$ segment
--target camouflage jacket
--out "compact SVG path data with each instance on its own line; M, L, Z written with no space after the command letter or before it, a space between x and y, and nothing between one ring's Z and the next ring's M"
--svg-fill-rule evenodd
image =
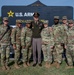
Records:
M29 42L31 43L32 37L32 30L30 28L24 27L22 28L21 37L21 45L24 46L25 46L26 43Z
M51 26L53 27L53 33L54 43L62 43L67 44L67 34L64 26L60 24L56 25Z
M0 26L0 39L2 37L2 39L0 40L2 45L3 44L3 45L10 45L10 41L11 41L11 28L9 26L4 26L4 25L2 25ZM3 34L4 34L4 37ZM9 27L9 28L8 28ZM8 30L7 29L8 29ZM7 31L7 32L6 31ZM5 32L6 32L6 33ZM5 34L4 34L5 33ZM2 36L3 36L3 37Z
M68 25L62 24L60 24L64 27L65 31L68 31Z
M68 38L67 35L68 29L69 29L67 25L62 24L61 26L62 34L63 37L62 37L65 45L66 44L68 43L67 38Z
M67 33L68 37L67 41L68 39L68 44L74 44L74 25L71 29L70 27Z
M11 38L12 44L16 44L20 45L21 43L21 29L23 28L16 27L14 28L13 29L11 34Z
M41 31L41 33L42 43L43 41L45 45L46 44L54 45L52 34L52 33L49 28L49 27L45 28Z

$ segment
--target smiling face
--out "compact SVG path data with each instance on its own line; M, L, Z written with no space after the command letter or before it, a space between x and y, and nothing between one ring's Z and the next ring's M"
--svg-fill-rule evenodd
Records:
M22 23L18 23L17 26L20 27L22 26Z
M39 19L39 17L33 17L35 21L38 21Z
M47 28L48 26L48 24L44 24L44 28Z
M4 25L8 25L9 21L7 20L3 20Z
M54 23L57 24L59 23L59 19L54 19Z
M73 27L74 25L73 23L69 23L69 27Z
M67 19L63 19L62 21L64 25L65 24L67 23Z
M31 25L32 24L28 23L26 25L29 29Z

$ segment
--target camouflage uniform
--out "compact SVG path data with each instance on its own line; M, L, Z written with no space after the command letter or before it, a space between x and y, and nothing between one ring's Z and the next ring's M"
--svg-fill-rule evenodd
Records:
M18 26L17 25L19 23L21 23L21 20L16 20L16 27L14 28L13 28L11 36L12 41L11 39L13 45L17 46L16 47L14 50L15 56L15 63L18 63L19 57L20 59L21 46L21 30L22 28Z
M74 27L73 25L70 29L69 27L68 33L67 31L68 37L67 41L68 41L66 53L66 55L68 63L69 66L73 66L74 58ZM68 22L73 24L74 22L71 20Z
M52 61L52 49L49 47L55 45L52 43L54 43L52 38L51 35L50 29L51 28L47 27L45 28L41 31L42 43L42 48L44 57L44 61L47 62L51 63ZM46 23L47 24L49 23L45 21L44 24Z
M63 30L63 26L58 23L57 25L53 25L52 28L53 26L53 32L54 44L54 48L53 53L54 61L59 63L60 64L62 60L63 47L62 44L65 43L66 43L66 37L62 37L67 35L66 34L66 33L64 29ZM55 18L60 19L58 17Z
M1 58L1 42L0 44L0 60ZM1 25L3 24L0 24L0 31L1 29Z
M68 31L68 21L66 24L62 23L62 24L64 27L65 31ZM63 16L62 18L62 22L64 20L67 20L67 16Z
M8 66L8 62L9 62L9 56L10 56L10 35L11 35L11 28L9 26L4 26L4 24L1 25L1 29L0 29L0 39L2 37L2 39L0 40L1 41L1 64L2 66ZM3 18L4 21L6 21L7 20L8 21L8 18L6 17ZM6 32L6 33L5 32ZM4 34L5 33L5 34ZM3 35L4 35L4 36ZM3 36L3 37L2 36Z
M21 45L25 47L26 48L22 48L22 59L24 63L29 62L30 57L31 59L32 49L31 43L32 39L32 30L26 26L27 27L23 27L22 29L21 36ZM29 20L28 22L27 20L26 24L30 24Z
M64 30L67 34L68 30L68 23L67 16L63 16L62 19L62 30ZM66 58L66 51L65 44L63 44L63 50L64 48L63 56L63 60L67 59ZM65 38L65 35L62 36ZM66 38L66 40L67 40L67 39Z

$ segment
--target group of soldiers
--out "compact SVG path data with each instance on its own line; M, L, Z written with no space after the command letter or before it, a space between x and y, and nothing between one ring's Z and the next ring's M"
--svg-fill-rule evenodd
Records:
M10 50L10 44L12 44L14 51L15 55L14 60L15 62L14 67L17 69L21 68L20 67L19 65L20 53L22 53L22 58L23 66L25 67L30 66L30 59L33 52L33 67L37 66L36 65L36 58L35 54L36 50L34 49L36 49L36 45L37 45L38 55L39 53L38 58L38 62L39 66L42 66L41 61L42 57L41 59L41 53L40 49L42 49L45 63L45 67L48 68L52 67L50 66L56 66L54 67L59 68L61 64L63 59L63 55L66 55L67 63L67 68L73 68L74 56L74 33L73 35L74 31L74 24L73 20L69 20L69 22L66 16L63 16L62 19L62 24L60 24L59 20L59 16L54 16L54 23L51 28L50 26L49 28L49 22L47 20L43 22L43 23L39 21L39 13L34 13L33 17L38 21L36 22L33 21L31 22L27 20L26 22L26 26L24 27L22 27L22 21L18 19L17 21L16 19L16 27L12 29L8 24L9 20L8 22L8 17L4 17L3 19L3 23L0 27L0 36L1 52L1 65L3 70L9 70L10 68L8 64L9 64ZM37 30L41 29L41 30L36 32L36 28ZM38 28L38 24L40 25ZM36 27L35 25L36 23ZM35 27L35 31L34 29Z
M74 33L73 35L74 29L74 24L73 20L68 20L66 16L63 16L62 19L62 24L59 23L59 16L54 16L54 25L53 23L52 27L48 27L48 23L46 23L44 24L44 28L41 33L42 39L43 44L42 42L42 48L44 56L44 61L46 62L45 67L49 68L50 66L51 68L51 64L53 61L53 65L57 67L55 68L59 68L62 62L63 58L63 55L65 59L67 64L66 66L67 70L69 68L73 68L74 56Z
M30 56L31 58L32 48L31 42L32 36L32 30L30 28L30 22L28 21L26 21L26 26L22 28L22 21L20 20L16 20L16 27L12 29L8 24L9 20L8 22L8 17L4 17L3 19L3 23L0 27L0 39L1 43L0 41L1 45L1 65L3 70L8 70L11 68L7 65L9 64L10 50L10 44L14 45L13 46L14 51L15 55L14 62L15 60L15 65L14 65L16 69L20 68L18 65L19 60L21 52L21 48L22 50L22 58L23 66L26 67L30 65L29 62Z

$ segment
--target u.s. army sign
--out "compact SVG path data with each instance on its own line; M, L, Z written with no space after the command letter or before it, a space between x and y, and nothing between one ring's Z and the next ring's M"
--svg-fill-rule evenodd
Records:
M28 5L30 6L3 6L2 9L2 17L9 17L9 24L11 25L15 25L16 19L21 19L24 25L26 24L24 24L25 20L32 20L33 18L34 11L35 12L39 12L40 14L40 19L43 20L49 20L49 25L52 25L53 23L53 17L56 16L60 16L60 20L62 17L63 16L67 16L69 20L70 19L73 19L73 8L70 6L32 6Z

